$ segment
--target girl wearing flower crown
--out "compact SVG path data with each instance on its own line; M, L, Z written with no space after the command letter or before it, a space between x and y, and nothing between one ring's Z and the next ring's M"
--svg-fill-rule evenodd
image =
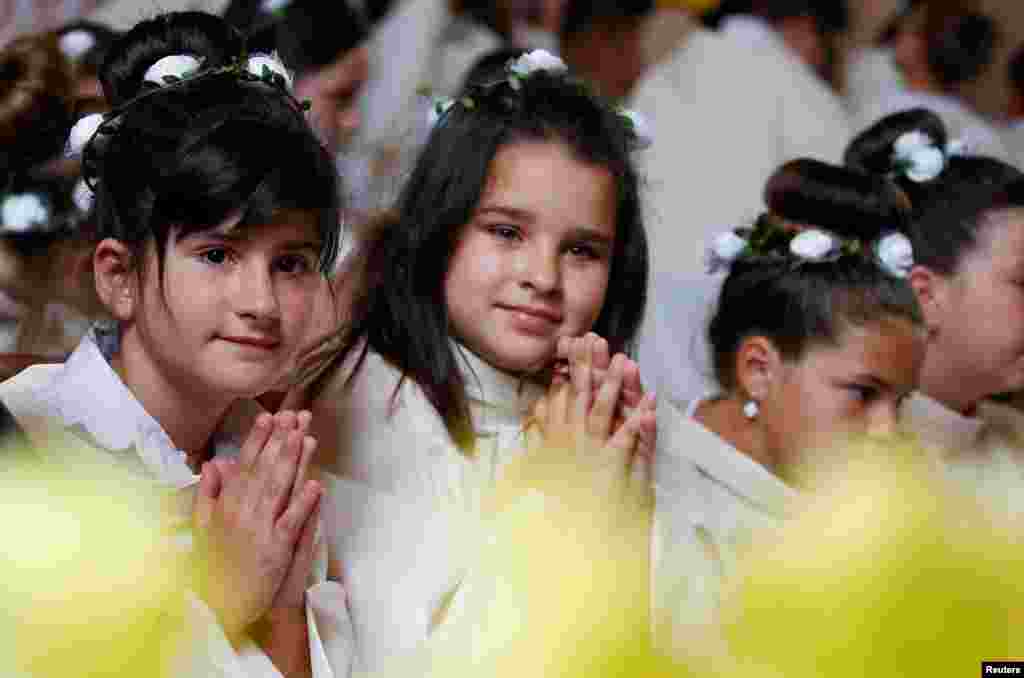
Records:
M112 321L94 325L65 364L31 368L4 384L1 398L37 442L55 427L86 443L101 461L129 466L167 490L195 494L197 555L208 566L195 586L205 604L194 601L194 623L201 638L192 674L226 671L233 675L302 675L309 672L311 659L303 598L312 569L320 485L305 478L316 442L308 435L309 413L261 413L252 399L270 389L290 370L310 323L313 302L336 255L339 223L338 184L332 161L313 134L298 103L287 90L288 72L272 56L245 55L243 40L235 30L215 16L192 12L165 14L139 24L113 45L100 75L112 112L81 119L71 131L70 150L82 153L84 174L94 192L98 239L92 255L96 291ZM235 461L220 456L251 429Z
M1024 507L1005 486L1019 487L1024 456L1019 438L1024 422L1016 411L988 400L993 395L1024 390L1024 299L1021 295L1020 271L1024 269L1024 185L1019 170L995 159L953 153L943 124L931 111L916 109L884 118L855 139L846 152L846 164L896 178L915 207L909 230L916 258L909 280L919 301L927 332L927 349L921 373L920 391L905 404L905 420L928 441L944 451L944 467L969 490L1017 514Z
M739 554L755 532L780 523L804 478L802 472L822 448L844 435L891 433L895 428L900 404L915 386L924 348L918 307L906 278L913 260L903 229L908 206L904 195L888 180L803 158L781 166L767 182L764 198L769 209L752 228L726 232L715 241L710 264L728 270L707 333L720 390L715 395L690 402L673 422L659 421L657 520L662 527L664 550L655 578L666 587L654 595L667 606L660 621L680 631L714 616L720 578L733 572ZM675 641L691 642L681 631Z
M561 346L563 358L574 357L577 378L586 362L608 378L613 395L602 398L612 412L621 412L618 392L633 409L604 437L653 438L653 399L641 397L637 367L626 357L643 314L648 259L632 153L640 139L630 118L606 106L566 73L564 65L549 54L534 51L512 61L493 81L471 84L458 99L434 106L435 126L399 201L395 222L380 227L362 255L362 286L350 315L351 326L309 390L326 483L345 477L394 494L409 504L425 502L425 513L447 508L443 541L434 541L411 524L395 524L392 516L371 515L352 527L349 517L329 513L326 518L334 547L356 534L396 529L413 533L407 538L386 537L387 553L339 553L352 586L349 603L364 665L373 669L385 657L420 645L459 603L469 555L486 538L484 507L509 463L521 452L528 414L549 385ZM395 564L405 580L401 586L381 575L396 558L416 558L419 583L409 586L408 560ZM394 544L429 542L423 554L394 556ZM642 469L629 444L618 462L624 474L631 463ZM434 579L428 579L429 560L443 557Z

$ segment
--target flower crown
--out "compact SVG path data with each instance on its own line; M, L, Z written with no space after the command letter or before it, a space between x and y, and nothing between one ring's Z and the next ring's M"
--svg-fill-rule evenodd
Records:
M190 83L226 74L232 75L241 81L262 82L278 89L294 101L298 110L305 111L310 109L310 101L297 102L292 94L293 77L276 53L271 54L258 53L250 55L243 54L236 61L218 68L203 69L203 59L189 54L178 54L163 57L151 65L143 74L143 82L157 86L143 92L109 112L86 115L77 121L70 131L66 151L67 157L83 157L88 147L94 143L98 137L114 134L121 116L139 102L161 92ZM96 188L87 176L85 180L89 189Z
M960 139L950 141L944 148L938 147L935 141L927 134L918 130L913 130L898 137L893 146L892 161L893 169L891 175L901 175L916 183L921 183L933 180L942 173L950 157L966 154L969 150L967 143Z
M706 262L709 275L730 269L735 261L791 262L795 267L805 263L821 263L835 261L845 256L868 256L887 274L896 278L907 278L914 264L912 243L905 235L894 229L885 233L869 244L854 238L843 238L827 230L815 228L795 228L769 215L763 215L753 228L728 230L714 238L707 252Z
M473 87L483 94L499 86L507 85L514 91L521 91L524 82L535 73L544 72L569 78L567 66L561 59L542 49L536 49L507 62L505 68L505 77ZM632 150L641 150L650 146L653 140L648 123L638 112L626 109L615 110L626 123L632 134ZM471 95L467 94L457 99L442 97L433 99L428 112L428 126L433 128L443 121L451 109L458 104L468 110L473 110L476 106L476 102Z

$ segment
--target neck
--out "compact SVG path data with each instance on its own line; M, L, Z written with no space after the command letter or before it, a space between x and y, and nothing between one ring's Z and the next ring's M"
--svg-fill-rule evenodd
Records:
M777 476L782 476L780 459L768 447L761 427L747 418L743 412L743 403L734 397L702 402L694 415L699 422L739 451L768 469Z
M948 408L966 416L974 412L982 395L976 394L969 388L970 380L959 375L958 362L945 355L942 351L929 347L926 351L920 375L919 391Z
M140 344L138 335L133 328L126 328L121 339L120 349L111 362L114 369L134 396L151 416L156 419L178 449L185 451L191 460L205 459L211 438L231 404L232 398L212 398L185 384L178 383L156 364Z
M905 74L905 85L908 90L925 94L942 95L946 93L934 78L927 74L922 73L920 74Z

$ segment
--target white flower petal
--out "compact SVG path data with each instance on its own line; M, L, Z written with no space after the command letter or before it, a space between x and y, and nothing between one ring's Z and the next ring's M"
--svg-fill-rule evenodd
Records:
M918 130L914 130L903 134L895 142L893 148L894 155L898 158L903 159L907 158L915 151L922 148L934 147L936 142L928 135Z
M839 248L839 242L835 237L823 231L815 229L809 229L801 232L790 241L790 251L799 258L810 261L822 261L834 253Z
M260 8L263 13L273 13L286 7L290 4L292 0L262 0Z
M66 154L71 157L76 157L81 155L85 146L94 136L99 128L103 123L105 119L103 114L95 113L83 117L77 121L70 131Z
M293 84L293 77L284 64L276 55L270 55L261 53L257 53L249 57L246 66L247 71L258 77L262 77L264 65L272 72L280 75L284 78L287 89L291 91Z
M948 141L945 150L947 157L952 156L962 156L970 154L970 145L964 138L959 138Z
M548 71L552 73L559 73L567 71L568 67L561 59L547 51L542 49L537 49L529 52L514 60L510 66L511 71L523 77L540 70Z
M84 179L80 179L76 184L72 193L72 199L77 209L83 214L87 214L91 208L95 197L93 192Z
M636 111L630 110L623 110L622 115L630 120L635 138L635 145L637 150L641 150L649 147L653 142L653 138L650 126L645 117Z
M446 112L454 105L455 101L452 99L440 99L432 102L428 111L428 123L430 128L433 128L438 122L445 112Z
M194 56L181 54L167 56L160 59L147 69L143 77L144 82L155 84L161 87L167 85L163 78L170 76L181 78L189 72L198 70L203 62Z
M49 218L49 212L40 197L35 194L15 194L6 198L0 208L0 228L5 232L15 232L19 233L29 231L36 226L45 225Z
M940 149L934 147L918 148L907 158L909 165L906 171L907 178L918 183L932 180L942 173L945 166L945 156Z
M731 230L721 233L715 237L707 252L706 263L709 275L727 269L747 248L747 241Z
M875 253L881 267L889 274L898 278L906 278L914 265L913 248L909 239L901 233L893 232L880 239L875 245Z
M73 62L79 59L95 46L96 40L94 36L88 31L79 29L70 31L61 36L59 40L59 48L66 58Z

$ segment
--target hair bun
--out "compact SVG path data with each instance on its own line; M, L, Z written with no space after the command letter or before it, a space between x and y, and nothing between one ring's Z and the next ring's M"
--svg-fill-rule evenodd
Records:
M113 43L103 65L100 76L105 95L112 106L120 105L141 93L146 86L144 76L149 67L162 58L174 55L189 55L199 58L205 67L214 68L226 65L240 56L244 48L244 39L236 29L217 16L202 12L170 12L141 22Z
M910 207L909 199L895 184L882 177L810 159L792 160L780 167L767 182L764 196L765 202L771 212L789 222L821 228L841 236L868 242L891 230L904 230Z
M927 136L941 149L946 148L948 141L948 134L944 124L937 114L923 108L914 108L884 117L856 136L847 147L844 154L844 165L854 170L882 176L890 174L897 169L894 162L895 143L904 135L913 132L918 132Z

